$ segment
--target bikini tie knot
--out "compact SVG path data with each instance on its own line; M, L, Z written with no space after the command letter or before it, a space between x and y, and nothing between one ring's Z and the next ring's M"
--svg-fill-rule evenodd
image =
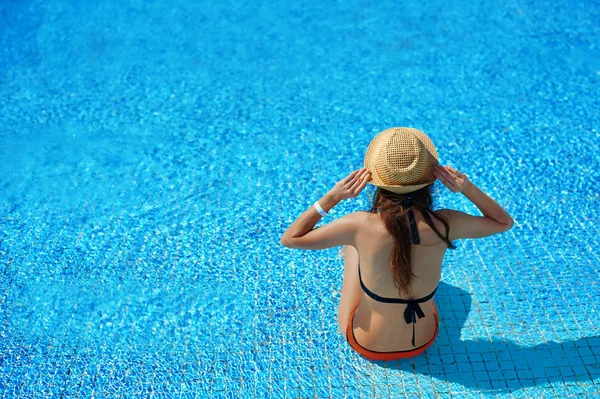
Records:
M412 342L413 348L415 345L415 324L418 318L423 318L425 315L420 306L418 302L414 301L409 301L405 310L404 315L405 322L408 324L413 323L413 331Z

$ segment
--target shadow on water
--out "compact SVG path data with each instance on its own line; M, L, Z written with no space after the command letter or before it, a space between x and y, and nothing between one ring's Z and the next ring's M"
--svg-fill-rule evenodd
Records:
M471 294L459 288L440 281L436 297L436 303L440 316L440 331L435 343L424 355L395 362L372 362L383 367L394 368L411 373L416 372L468 387L491 391L514 390L547 383L572 381L583 382L600 378L600 368L595 357L600 349L600 336L587 337L572 341L555 342L551 341L533 346L523 346L513 341L495 338L491 341L477 340L461 340L461 331L467 319L471 306Z

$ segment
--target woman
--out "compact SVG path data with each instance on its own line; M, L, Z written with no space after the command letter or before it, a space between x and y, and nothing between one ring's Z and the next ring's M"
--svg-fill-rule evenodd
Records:
M281 244L287 247L305 249L322 249L344 245L345 263L342 291L338 314L339 327L353 349L366 358L373 360L391 360L419 355L432 344L438 334L438 317L433 298L441 276L442 259L447 248L455 248L451 241L464 238L479 238L506 231L512 227L513 221L504 209L472 183L467 176L448 166L440 166L434 145L423 132L412 128L389 128L378 134L371 142L366 152L363 168L350 174L294 221L281 238ZM319 219L342 200L356 197L365 187L368 181L377 187L370 211L351 213L321 227L313 229ZM433 211L430 189L436 178L454 193L461 193L479 208L484 216L473 216L456 210L444 209Z

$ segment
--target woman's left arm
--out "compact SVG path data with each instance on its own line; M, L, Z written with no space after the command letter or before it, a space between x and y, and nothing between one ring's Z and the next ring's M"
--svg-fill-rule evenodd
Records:
M354 245L354 239L359 223L360 214L355 213L346 215L330 223L315 229L314 227L321 217L320 213L312 206L290 225L281 238L280 243L288 248L311 249L322 249L345 245ZM344 199L354 198L363 190L370 178L370 172L364 168L355 171L337 183L334 188L319 200L320 205L326 213Z

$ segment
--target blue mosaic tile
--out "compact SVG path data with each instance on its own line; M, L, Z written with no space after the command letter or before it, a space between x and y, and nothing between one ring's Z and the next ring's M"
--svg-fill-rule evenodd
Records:
M407 397L409 397L407 393L405 391L401 390L399 391L391 391L389 395L388 395L384 397L388 397L391 399L404 399Z
M492 380L491 383L492 388L495 389L504 389L508 387L507 382L504 380Z
M598 388L596 384L584 383L582 387L585 393L586 393L589 395L596 395L600 393Z
M597 255L600 170L597 100L592 89L598 85L600 7L592 2L440 2L395 4L331 3L199 3L186 0L147 2L32 1L0 2L0 292L0 390L5 397L61 396L311 398L478 397L568 397L597 397L598 393L600 341L597 336L600 302ZM517 224L509 233L480 240L466 240L446 256L436 300L441 314L440 332L434 345L420 358L380 366L356 356L335 329L343 265L336 251L291 251L277 244L283 229L339 177L361 164L366 145L377 131L399 124L425 129L437 145L441 161L461 168L513 214ZM435 184L436 205L477 212L471 203ZM339 205L323 222L368 206L368 193Z
M527 395L525 391L513 391L515 392L511 392L511 398L524 398L528 397L525 395Z
M523 382L519 379L506 377L506 378L505 382L509 390L513 390L522 388L524 386Z

